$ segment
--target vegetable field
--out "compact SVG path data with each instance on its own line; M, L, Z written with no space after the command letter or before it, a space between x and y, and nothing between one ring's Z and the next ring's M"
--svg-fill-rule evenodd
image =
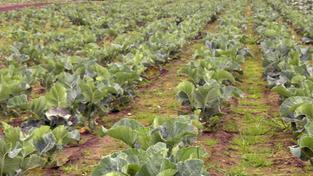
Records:
M0 3L0 176L47 175L138 176L201 176L300 175L313 176L313 2L309 0L157 0L54 1L14 0L5 0Z

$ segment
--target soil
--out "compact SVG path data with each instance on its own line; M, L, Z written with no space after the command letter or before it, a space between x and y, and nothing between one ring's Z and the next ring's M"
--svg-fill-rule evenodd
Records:
M9 12L7 11L17 10L25 8L38 8L43 7L52 3L23 3L21 4L16 4L4 5L0 6L0 12Z
M40 8L44 7L48 5L55 4L61 4L74 3L78 3L95 2L104 2L102 1L96 1L76 0L72 0L74 1L60 2L51 2L29 3L20 3L4 4L0 4L0 13L2 12L6 12L14 10L20 10L26 8Z

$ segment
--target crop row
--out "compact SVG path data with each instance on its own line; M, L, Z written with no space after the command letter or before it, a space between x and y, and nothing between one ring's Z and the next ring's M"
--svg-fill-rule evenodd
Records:
M192 58L195 59L179 70L179 74L186 76L187 80L180 83L177 88L177 98L183 105L189 107L190 110L199 114L200 120L210 126L210 118L221 113L222 105L232 97L239 97L243 96L243 92L239 89L236 86L241 79L243 72L240 65L245 61L245 58L252 56L245 45L249 42L248 36L242 33L247 29L246 19L244 17L244 6L246 1L237 1L235 9L230 9L226 11L222 18L218 19L218 26L217 33L207 33L203 40L203 45L195 50Z
M288 4L293 6L299 10L303 13L307 13L307 14L311 13L312 15L313 5L313 1L311 0L286 0L286 1Z
M305 14L291 6L282 0L277 0L279 1L268 1L273 7L276 10L282 15L287 22L291 24L304 36L301 40L305 43L313 43L313 18L313 14Z
M264 74L270 87L281 96L282 102L280 106L280 113L282 117L286 122L290 123L298 140L297 145L290 147L292 153L296 156L304 160L312 160L313 149L311 145L313 141L312 130L312 122L313 116L312 112L313 106L313 98L312 65L313 53L312 48L305 48L295 42L292 38L287 26L278 22L279 14L272 8L263 2L255 0L253 8L255 13L256 29L257 33L261 36L259 40L263 55L265 70Z

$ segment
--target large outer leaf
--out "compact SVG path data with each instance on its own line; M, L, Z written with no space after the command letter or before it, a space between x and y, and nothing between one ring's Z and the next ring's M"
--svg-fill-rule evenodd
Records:
M62 84L58 83L56 83L50 90L47 94L46 97L47 104L51 107L66 107L67 105L67 94L66 89Z
M223 86L222 89L222 95L224 100L227 100L232 97L243 97L244 93L238 88L233 86Z
M2 157L0 161L0 165L4 167L1 167L0 169L1 173L4 175L15 175L15 172L19 170L20 168L20 164L22 161L22 157L18 157L14 158L5 158L3 163Z
M56 144L56 140L53 134L51 133L52 132L48 133L44 135L40 138L39 138L36 140L34 140L34 145L39 153L42 154L49 152L50 150L54 148Z
M230 72L223 70L218 70L213 74L213 78L220 82L227 80L233 82L235 82L235 78L234 77Z
M299 141L299 146L302 148L307 148L311 150L313 153L313 137L309 136L305 136L307 135L303 136L302 136Z
M153 131L154 136L154 140L159 138L156 136L160 136L160 140L168 145L169 148L173 148L176 145L183 142L189 142L198 134L196 128L192 125L192 121L187 122L182 119L178 118L176 119L172 119L167 121L158 127L157 129Z
M187 160L183 162L179 162L177 165L177 169L178 171L177 176L199 176L208 175L204 172L203 168L204 162L201 160L195 159L191 159L193 160Z
M157 154L165 157L167 156L168 149L165 143L159 142L157 143L156 144L149 147L149 149L148 147L146 151L149 153L153 154Z
M297 107L304 103L313 103L313 99L308 97L295 96L287 99L281 104L281 106L280 110L281 116L286 117L291 116L289 115L293 114Z
M95 169L92 174L92 176L101 176L110 173L120 173L124 175L135 175L137 171L138 173L138 168L139 166L139 170L143 164L149 159L149 155L147 155L145 151L134 149L130 149L123 151L111 154L111 155L105 157ZM129 174L129 172L131 173L133 174Z
M157 174L156 176L174 176L177 172L177 170L175 169L166 169L168 170L164 170Z
M104 158L101 162L95 169L92 175L95 176L99 176L104 175L109 173L114 175L115 174L119 175L120 174L126 175L147 176L155 176L159 174L162 176L170 176L176 173L176 168L175 164L170 161L167 157L166 153L168 149L164 143L158 143L148 148L146 151L139 149L131 149L115 153L108 156ZM167 173L171 175L163 175Z
M108 135L114 138L121 140L128 145L134 148L140 148L147 149L151 144L151 139L148 128L146 128L134 120L125 118L114 124L113 127L105 131L104 130L105 135Z
M187 102L191 105L193 105L193 92L195 87L194 87L193 83L192 83L188 81L184 81L180 83L177 87L177 99L183 103Z
M113 125L113 127L122 126L130 127L130 128L135 130L136 129L142 129L145 127L136 121L136 120L124 118L124 119L121 120L117 122Z
M99 81L108 80L110 77L110 72L104 67L98 64L95 64L94 69L96 71L97 75L96 80Z
M36 128L32 133L33 141L33 143L37 151L41 154L43 154L49 151L54 148L56 143L56 139L51 131L49 126L41 126L40 128Z
M295 155L303 160L308 160L312 158L313 156L313 137L311 136L305 135L301 137L298 142L298 149L297 147L291 148L291 150ZM299 156L299 149L301 150L301 154Z
M295 115L296 117L302 115L306 116L309 120L313 120L313 103L304 103L300 105L296 108L295 113Z
M309 136L313 136L313 124L310 120L305 126L306 127L304 127L306 132Z
M131 127L122 126L118 126L110 129L105 132L105 135L107 135L114 138L122 141L131 147L135 147L135 144L137 140L138 135L137 135L136 131L130 128Z
M0 84L0 102L7 100L9 98L12 91L11 91L9 86L2 84Z
M198 147L185 147L187 148L183 148L179 149L175 155L175 159L177 162L181 161L185 161L191 159L200 159L205 157L206 156L206 152Z
M7 144L6 145L10 144L11 147L15 147L16 143L20 140L21 131L20 128L16 127L14 127L4 122L2 122L2 124L4 131L5 137L4 139Z
M47 102L45 97L38 97L40 98L33 99L29 105L29 110L37 116L38 118L43 117L44 113L47 109Z
M59 125L61 126L57 126L55 129L54 128L52 132L56 140L56 144L60 146L67 144L72 140L69 137L68 131L65 127L64 125Z
M117 83L123 86L131 84L136 81L139 81L140 80L140 76L135 72L134 72L128 71L130 72L118 72L114 74L114 78L116 82Z
M122 168L129 163L127 162L126 158L127 156L124 154L115 154L105 157L95 169L92 174L92 176L102 176L107 174L110 175L109 173L111 173L113 176L114 174L112 173L122 173ZM126 156L121 157L121 155L125 155ZM123 175L125 175L124 173Z
M293 95L284 85L279 85L274 87L273 86L272 91L273 91L277 93L281 96L287 98Z
M25 110L27 107L27 95L23 94L22 95L16 96L13 97L8 100L7 105L8 108L19 108Z
M21 166L25 171L28 170L33 169L35 168L44 166L46 162L45 159L44 159L36 154L33 154L29 156L30 157L24 158L24 159L21 165Z
M135 175L138 176L153 176L157 175L161 171L163 163L166 162L167 159L160 155L154 155L154 156L143 164L141 168L137 174Z
M84 101L85 103L90 102L96 104L98 103L105 98L111 93L109 92L114 92L116 91L115 88L111 87L105 87L103 88L97 87L96 83L92 80L89 79L85 81L80 81L78 85L84 98Z
M213 83L211 84L206 84L197 88L194 90L195 102L197 108L201 108L203 109L207 107L213 107L217 104L219 104L220 96L221 98L221 93L219 84Z

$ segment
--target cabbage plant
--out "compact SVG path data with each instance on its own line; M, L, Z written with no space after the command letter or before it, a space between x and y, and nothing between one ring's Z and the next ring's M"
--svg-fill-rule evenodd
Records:
M134 120L128 119L123 119L116 123L109 129L103 129L103 135L107 135L120 140L127 144L130 148L104 157L100 163L95 168L92 174L94 176L98 176L102 175L111 176L127 175L132 176L134 175L139 176L164 176L200 176L208 175L204 168L204 161L202 160L206 154L203 150L198 147L194 147L190 146L197 136L200 127L199 122L195 116L179 116L179 117L166 119L156 118L150 126L146 127Z
M60 150L66 145L79 140L80 136L78 130L71 130L63 126L59 126L51 130L49 126L43 126L36 128L29 129L28 131L24 131L18 127L13 127L5 123L2 123L3 128L4 132L0 139L0 175L22 175L26 173L30 170L35 168L42 167L48 164L50 159L52 159L52 155L59 150Z

